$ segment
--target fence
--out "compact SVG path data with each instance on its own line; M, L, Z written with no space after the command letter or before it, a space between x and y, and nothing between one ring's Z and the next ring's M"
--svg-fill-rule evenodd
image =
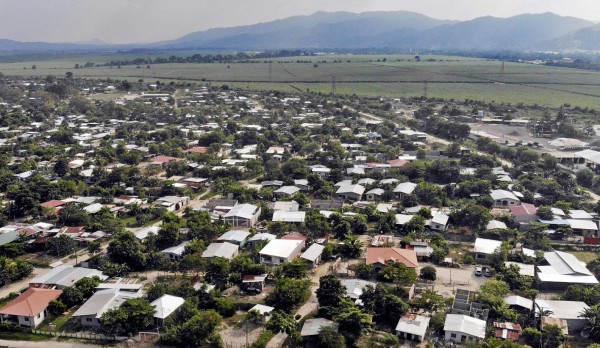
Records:
M128 339L128 337L116 336L108 336L101 334L97 334L91 333L87 334L81 333L73 333L59 332L47 331L32 329L31 332L35 334L50 336L55 337L61 337L81 339L90 340L113 341L123 341Z

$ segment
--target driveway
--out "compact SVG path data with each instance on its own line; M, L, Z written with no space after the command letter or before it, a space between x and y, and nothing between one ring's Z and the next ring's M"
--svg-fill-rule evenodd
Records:
M55 348L102 348L103 346L98 345L94 344L76 343L52 341L51 342L45 341L36 342L24 341L0 340L0 346L10 348L46 348L50 347Z

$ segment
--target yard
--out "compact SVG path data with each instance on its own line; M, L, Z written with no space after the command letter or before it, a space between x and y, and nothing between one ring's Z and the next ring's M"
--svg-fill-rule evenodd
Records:
M577 251L576 251L571 251L570 253L576 256L578 260L579 260L586 263L586 264L596 259L600 258L600 252Z

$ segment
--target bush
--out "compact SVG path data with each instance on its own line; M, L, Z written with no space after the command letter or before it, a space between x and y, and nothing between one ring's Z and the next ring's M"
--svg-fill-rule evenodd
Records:
M253 348L265 348L270 341L275 335L272 331L268 330L265 330L258 338L250 347Z
M420 278L433 281L436 280L437 277L435 268L431 266L425 266L427 267L423 267L420 271Z

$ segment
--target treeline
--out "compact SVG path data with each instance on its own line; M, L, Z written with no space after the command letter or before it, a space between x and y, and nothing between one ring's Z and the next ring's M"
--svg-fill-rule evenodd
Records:
M282 50L278 51L254 53L239 52L235 54L208 54L204 55L200 54L196 54L184 57L174 55L167 57L143 58L141 57L129 60L117 60L108 62L104 64L95 64L95 66L112 66L135 65L161 64L172 63L223 63L237 61L242 61L252 59L265 59L285 57L310 56L314 54L300 50ZM94 63L85 63L89 65Z

